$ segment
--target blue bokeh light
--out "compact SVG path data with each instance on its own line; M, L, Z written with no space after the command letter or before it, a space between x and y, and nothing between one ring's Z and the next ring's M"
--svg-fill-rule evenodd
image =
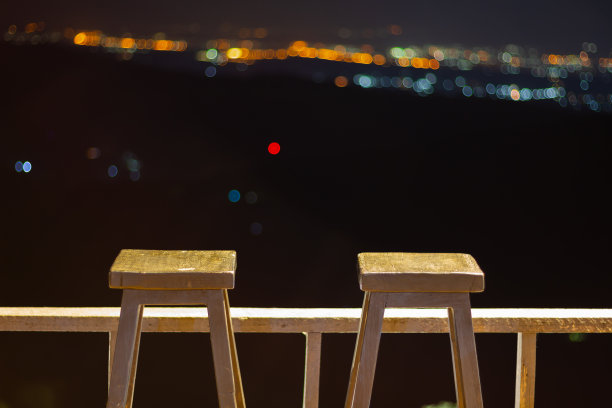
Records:
M118 169L116 165L112 165L108 167L107 172L108 176L112 178L116 177L118 173Z
M250 226L250 231L252 235L261 235L261 234L263 231L263 227L261 223L257 222L253 222Z
M217 74L217 70L214 66L210 66L205 69L205 73L206 77L212 78L213 77Z
M235 189L231 190L230 190L228 194L228 198L230 202L235 203L239 201L241 196L239 191Z
M370 76L363 75L359 77L358 81L360 86L364 88L368 88L374 85L373 84L372 78L368 77Z

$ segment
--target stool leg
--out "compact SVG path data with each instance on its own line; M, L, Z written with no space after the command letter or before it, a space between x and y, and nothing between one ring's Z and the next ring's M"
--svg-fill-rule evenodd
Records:
M229 331L230 349L231 352L234 384L236 395L237 408L246 408L243 389L240 369L239 366L238 357L233 328L230 311L230 308L227 289L224 289L223 291L226 320Z
M138 360L140 343L142 328L142 320L144 309L144 305L139 305L139 312L138 325L136 333L136 338L134 344L134 349L131 369L130 372L130 380L129 384L127 402L127 406L130 408L132 407L133 401L135 382Z
M138 299L132 291L124 290L118 327L107 404L107 408L122 408L131 407L132 403L134 383L136 372L138 348L139 343L143 308Z
M234 386L235 382L234 376L230 342L230 328L228 327L225 303L222 290L208 290L208 303L207 303L213 359L219 404L220 408L237 408L235 390Z
M360 322L360 326L353 361L345 408L368 408L370 404L378 351L387 297L387 293L377 292L366 292Z
M450 334L452 350L458 408L482 408L483 406L475 341L473 330L471 311L469 298L469 294L465 294L465 301L448 309Z

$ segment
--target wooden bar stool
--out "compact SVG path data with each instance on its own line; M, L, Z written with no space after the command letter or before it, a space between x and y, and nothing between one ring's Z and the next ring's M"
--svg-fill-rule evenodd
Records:
M469 296L469 292L482 292L484 288L484 275L472 257L466 254L406 253L360 253L358 257L360 287L365 293L359 331L353 361L345 408L369 408L385 307L447 308L453 359L454 373L458 408L479 408L483 407Z
M130 408L132 404L144 305L207 305L214 367L220 408L244 408L245 404L231 319L227 290L233 288L236 265L236 251L186 251L130 250L121 251L111 268L109 278L111 288L123 289L121 310L114 351L108 395L107 408Z

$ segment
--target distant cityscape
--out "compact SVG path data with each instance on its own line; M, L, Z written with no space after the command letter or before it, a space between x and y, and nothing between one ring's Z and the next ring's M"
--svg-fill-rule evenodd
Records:
M318 83L329 83L339 87L382 88L407 91L423 97L436 94L444 96L481 99L486 98L519 102L555 103L562 107L597 112L612 112L612 55L602 53L594 43L584 42L581 49L569 54L548 53L516 45L507 45L502 48L402 44L393 35L385 39L388 45L375 47L370 44L349 44L350 33L339 32L339 37L346 38L347 43L326 43L298 40L281 47L272 47L275 41L268 41L267 28L241 29L235 38L217 38L203 41L167 38L166 34L158 33L149 37L138 37L129 35L113 36L97 30L79 31L69 28L59 31L47 31L44 23L31 22L22 27L10 25L3 36L4 41L13 44L39 45L49 43L60 43L78 47L94 47L115 55L124 62L148 53L185 53L185 58L193 58L200 64L203 77L213 78L219 75L240 75L256 65L272 61L321 61L307 70L299 73ZM389 32L394 35L401 32L400 26L389 26Z

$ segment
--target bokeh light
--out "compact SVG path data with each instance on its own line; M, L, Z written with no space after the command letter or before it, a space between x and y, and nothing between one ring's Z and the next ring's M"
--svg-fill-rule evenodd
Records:
M258 197L257 193L253 191L250 191L245 194L245 200L247 204L254 204L258 201Z
M217 71L215 67L214 66L210 66L205 69L205 76L209 78L210 78L214 77L217 73Z
M113 178L117 176L118 174L118 169L116 165L110 165L107 170L107 173L109 177Z
M268 152L273 155L277 155L280 151L280 144L276 142L273 142L268 145Z
M229 191L228 196L228 200L233 203L235 203L239 201L241 196L240 192L238 190L234 189L233 189Z
M346 87L348 84L348 79L344 76L337 76L334 80L334 84L338 87Z
M237 59L241 57L242 56L242 52L240 48L231 48L227 50L226 54L229 59Z
M257 222L253 222L250 226L250 230L251 234L256 236L261 235L261 234L263 231L263 227L261 223Z
M206 58L207 58L212 61L216 59L218 55L218 51L216 49L212 48L208 50L207 50L205 54Z
M291 41L286 47L269 48L272 44L268 43L268 29L264 27L236 27L231 30L237 37L210 39L205 42L205 48L194 53L196 60L214 64L204 68L205 77L211 78L216 76L220 67L233 62L236 70L242 72L259 60L285 60L289 57L333 61L345 64L359 64L370 65L367 73L347 75L344 69L326 72L316 71L309 76L315 83L324 83L330 77L336 87L347 87L351 80L360 88L382 88L411 89L421 97L440 92L456 96L490 97L505 100L526 101L551 99L563 106L570 105L578 109L587 108L596 111L612 112L612 96L608 90L600 91L599 74L612 74L612 57L596 54L602 50L594 42L584 42L581 50L566 54L540 53L535 49L509 44L501 48L469 48L459 45L451 47L436 45L402 45L392 42L385 44L384 52L373 38L403 33L400 25L389 25L378 30L368 29L353 31L347 28L340 28L337 35L342 39L353 39L352 43ZM90 47L104 47L117 54L118 59L129 60L138 53L146 53L150 50L181 52L187 49L187 41L167 39L165 33L157 33L149 38L134 38L128 33L118 36L107 35L98 30L80 31L69 28L64 31L64 36L75 44ZM523 85L529 84L528 77L549 82L536 89L536 83L531 82L530 88L489 83L481 74L491 77L492 69L503 74L516 76L514 81ZM423 80L400 76L392 77L392 66L410 68L404 75L415 69L429 71ZM41 39L39 33L45 29L44 22L31 22L23 27L33 44ZM4 36L5 41L17 42L24 40L15 25L11 25ZM576 94L571 98L565 96L565 86ZM438 78L432 73L442 68ZM474 71L469 77L461 71ZM451 75L448 70L460 72ZM574 83L573 77L580 77Z
M137 159L133 158L130 158L126 160L126 165L129 171L130 170L131 172L135 172L139 171L140 167L140 163Z
M587 337L587 335L583 333L570 333L568 336L570 342L576 343L580 343L585 341Z
M91 147L87 149L86 153L86 157L91 160L98 159L101 155L101 151L99 148L95 147Z

